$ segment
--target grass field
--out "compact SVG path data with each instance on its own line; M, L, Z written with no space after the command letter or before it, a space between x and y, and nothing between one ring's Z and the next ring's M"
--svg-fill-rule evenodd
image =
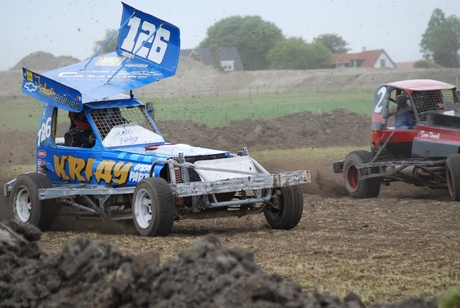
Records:
M274 118L299 112L308 111L315 113L326 112L338 108L344 108L361 114L370 115L373 96L373 91L369 90L355 91L307 92L281 93L250 95L218 95L194 97L186 96L178 98L159 99L153 98L141 100L144 102L153 101L156 109L156 119L160 121L167 120L178 120L183 119L206 124L210 127L222 126L226 125L232 120L240 120L248 118ZM28 131L37 129L38 123L42 108L42 103L26 96L0 98L1 108L0 116L1 130L13 130ZM66 117L65 113L61 113L61 117Z

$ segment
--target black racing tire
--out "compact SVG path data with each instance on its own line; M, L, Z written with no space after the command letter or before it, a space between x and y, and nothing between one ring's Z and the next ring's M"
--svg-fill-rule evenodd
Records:
M264 215L269 225L274 229L283 229L287 230L296 226L300 221L303 211L303 193L301 198L300 196L301 192L297 186L290 186L286 187L276 188L272 189L272 197L269 201L275 206L267 205L264 210Z
M39 189L50 188L52 187L52 183L44 174L38 173L21 174L15 181L12 190L9 202L12 215L15 220L33 225L37 227L42 231L49 231L51 228L59 211L59 208L55 199L39 200Z
M372 154L368 151L362 150L357 150L359 151L354 151L348 154L344 162L343 169L345 187L350 196L354 198L369 198L378 197L380 190L380 178L371 178L363 180L358 180L358 171L357 167L358 165L371 162L373 158Z
M175 217L175 204L171 189L168 183L163 178L146 178L138 184L133 194L132 212L134 224L140 235L149 237L158 236L167 236L171 231Z
M446 179L449 193L453 201L460 201L460 154L454 154L447 157L446 164Z
M294 210L293 215L290 222L290 228L295 228L293 227L297 226L301 219L303 214L304 203L303 192L301 185L293 185L295 186L291 186L293 195L294 197Z

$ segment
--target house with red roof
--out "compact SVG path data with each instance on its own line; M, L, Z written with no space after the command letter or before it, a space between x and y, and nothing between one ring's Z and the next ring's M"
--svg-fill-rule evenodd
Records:
M360 67L383 68L396 68L396 65L391 59L386 52L382 48L377 50L364 50L358 53L352 53L332 54L332 66L336 68L345 67Z

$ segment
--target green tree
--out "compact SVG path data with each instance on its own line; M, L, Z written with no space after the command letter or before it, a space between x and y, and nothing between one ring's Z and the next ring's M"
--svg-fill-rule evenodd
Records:
M432 60L437 64L447 67L458 67L458 52L460 48L460 20L455 16L445 17L444 13L439 9L435 9L432 14L428 24L428 27L422 37L420 45L424 58L428 60Z
M302 38L297 38L293 37L277 42L269 52L267 58L270 63L270 69L310 69L321 68L325 63L329 63L331 58L331 52L320 42L315 42L311 44L306 43Z
M335 54L340 53L347 53L350 49L346 47L348 44L342 37L336 34L324 34L314 38L314 42L318 41L322 43L325 47L329 49L331 53Z
M105 37L101 40L94 43L93 51L95 52L99 50L107 41L113 34L117 30L110 29L106 29ZM116 35L104 48L99 54L100 55L115 51L116 50L117 40L118 36Z
M272 23L264 21L258 16L233 16L221 20L210 27L207 31L207 37L198 46L202 48L208 48L215 57L220 49L224 47L233 46L237 48L245 70L263 70L269 68L269 63L266 57L269 51L276 42L284 39L283 32ZM215 66L220 66L217 62Z

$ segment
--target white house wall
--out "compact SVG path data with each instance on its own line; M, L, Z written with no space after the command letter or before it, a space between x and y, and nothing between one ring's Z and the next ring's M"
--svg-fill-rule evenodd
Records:
M382 52L378 57L373 66L371 67L376 68L384 68L382 67L389 68L394 68L396 67L394 63L392 61L387 55L386 53ZM385 66L382 66L381 64L382 60L385 60Z

